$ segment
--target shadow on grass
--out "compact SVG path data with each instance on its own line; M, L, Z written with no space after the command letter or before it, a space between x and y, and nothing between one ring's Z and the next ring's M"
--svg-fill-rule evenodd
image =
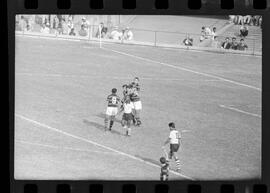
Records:
M86 119L83 119L83 123L84 123L89 126L92 126L104 132L105 132L105 129L104 125L101 124L96 122L90 121ZM113 130L113 127L111 131L106 131L106 132L110 132L110 133L122 136L126 136L125 135L123 130L123 133L119 132L120 131Z
M151 163L159 166L160 164L160 163L157 158L157 160L156 160L149 158L144 157L139 155L135 155L135 157L139 158L147 162L150 162Z
M103 113L98 113L100 114L95 115L100 118L105 119L105 116L107 116ZM115 122L116 122L121 124L121 120L117 118L115 118Z

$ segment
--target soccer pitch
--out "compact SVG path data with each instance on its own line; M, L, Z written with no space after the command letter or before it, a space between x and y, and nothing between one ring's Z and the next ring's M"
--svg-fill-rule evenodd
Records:
M159 180L160 169L159 164L159 159L163 154L161 147L169 134L168 123L172 121L176 123L176 128L182 132L183 144L178 153L182 166L181 174L172 171L168 179L181 180L228 180L261 178L261 74L262 66L260 57L246 56L160 48L134 45L110 44L103 44L102 48L92 43L68 41L16 36L15 53L15 166L15 179L56 179L79 180L101 179L106 180ZM140 77L141 91L141 97L143 108L141 115L142 127L132 127L132 137L124 136L125 132L120 123L116 121L112 132L103 132L104 116L106 108L106 98L112 88L118 88L118 93L122 98L121 85L131 82L134 76ZM172 160L170 168L175 169L175 164Z

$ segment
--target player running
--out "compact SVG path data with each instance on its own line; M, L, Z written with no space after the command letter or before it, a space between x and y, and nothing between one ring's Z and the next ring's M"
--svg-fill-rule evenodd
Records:
M139 79L138 77L135 77L133 82L132 82L130 86L131 86L131 90L130 97L132 103L133 101L134 107L134 121L136 126L140 126L141 125L140 114L140 113L142 109L142 105L139 94L140 90Z
M180 171L180 162L176 154L180 146L180 142L181 136L180 132L178 132L175 128L175 124L172 122L168 124L170 131L169 137L168 138L165 142L162 148L165 148L165 145L169 143L170 143L170 146L169 159L173 159L171 158L173 157L176 163L177 171Z
M110 94L107 98L108 104L106 112L105 121L104 119L105 127L105 131L110 130L111 130L112 127L114 122L115 116L117 115L120 102L120 97L118 97L116 93L117 93L117 89L115 88L112 89L112 94ZM110 119L109 128L108 126L108 122Z
M127 95L126 99L123 104L124 113L122 117L122 124L124 129L126 129L126 135L129 136L131 135L131 127L130 129L132 118L133 120L132 110L134 109L134 105L133 104L130 100L130 97L128 96Z

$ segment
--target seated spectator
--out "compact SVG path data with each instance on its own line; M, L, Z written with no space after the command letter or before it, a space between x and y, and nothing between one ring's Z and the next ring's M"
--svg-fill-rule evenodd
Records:
M81 25L81 29L88 30L89 26L89 22L87 21L85 17L82 17Z
M214 36L214 39L212 40L211 47L216 48L220 48L220 44L217 39L217 36Z
M237 50L238 48L238 43L236 42L236 38L234 37L233 36L231 44L230 49Z
M183 40L183 44L186 46L193 46L193 39L191 38L187 35L187 37Z
M225 40L221 45L222 48L226 49L230 49L231 45L230 38L228 37L226 37Z
M247 28L246 24L245 24L241 26L240 29L240 36L245 38L248 34L248 26Z
M110 38L116 40L121 40L122 38L123 33L122 35L122 33L118 31L118 26L115 26L110 35Z
M68 32L67 30L68 34L70 34L72 28L74 28L74 23L73 25L72 17L69 16L69 18L67 24Z
M74 28L71 28L70 32L69 33L70 36L75 36L76 34Z
M50 27L49 23L46 23L46 24L42 26L41 31L41 33L44 33L49 34L50 32L50 30L49 25Z
M87 36L88 35L87 30L83 27L85 26L81 25L81 28L78 32L79 35L82 36Z
M246 43L245 44L244 39L241 39L238 45L238 50L242 50L243 51L247 49L248 47Z
M206 39L211 38L212 31L211 30L209 27L206 27L205 30L205 37Z
M61 20L59 20L58 27L57 28L58 34L63 34L63 21Z
M131 30L130 31L129 27L126 27L123 34L123 39L126 40L133 40L133 34Z
M238 19L237 24L239 25L243 25L244 23L244 17L242 15L238 15Z

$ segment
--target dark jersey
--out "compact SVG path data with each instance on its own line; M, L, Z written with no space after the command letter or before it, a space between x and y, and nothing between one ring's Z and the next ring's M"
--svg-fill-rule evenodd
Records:
M167 160L166 163L162 164L161 167L161 171L160 176L161 180L164 180L163 176L165 175L166 177L165 181L166 180L168 180L169 172L169 164Z
M131 101L134 102L140 101L140 97L137 91L136 91L132 93L131 92L130 97Z
M138 83L132 82L131 85L133 88L136 88L136 91L140 91L140 85Z
M119 98L116 94L112 94L108 96L107 99L108 103L108 107L118 107L118 106L120 102L120 96Z

